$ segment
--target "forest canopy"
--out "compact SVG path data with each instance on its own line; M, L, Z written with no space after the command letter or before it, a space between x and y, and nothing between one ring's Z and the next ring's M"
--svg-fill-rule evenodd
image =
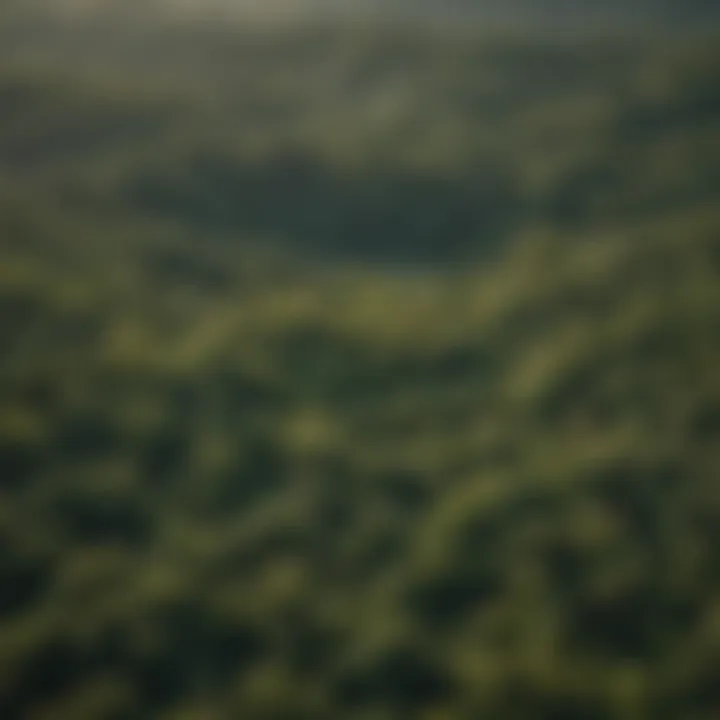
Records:
M0 718L11 720L516 718L712 720L720 707L720 75L720 52L710 38L489 36L479 31L366 26L263 29L196 26L87 28L0 27L0 181Z

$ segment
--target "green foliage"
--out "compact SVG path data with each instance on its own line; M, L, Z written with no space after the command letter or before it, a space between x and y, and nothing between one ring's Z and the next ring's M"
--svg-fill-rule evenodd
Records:
M11 719L190 718L713 718L720 706L720 455L720 244L717 52L704 46L560 46L543 42L476 43L472 39L358 32L343 39L322 28L217 44L214 59L204 44L181 77L138 53L124 61L98 51L95 79L81 78L71 52L51 71L13 61L0 79L0 189L0 716ZM166 79L165 93L110 83L110 71L145 62L147 87ZM238 75L212 76L230 56Z

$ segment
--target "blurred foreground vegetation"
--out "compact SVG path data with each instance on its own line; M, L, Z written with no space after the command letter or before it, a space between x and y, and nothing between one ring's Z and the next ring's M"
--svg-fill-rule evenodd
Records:
M716 718L720 700L720 54L709 41L580 41L327 29L241 34L195 27L154 36L131 31L17 34L5 46L0 101L0 717L12 720L295 718L621 718Z

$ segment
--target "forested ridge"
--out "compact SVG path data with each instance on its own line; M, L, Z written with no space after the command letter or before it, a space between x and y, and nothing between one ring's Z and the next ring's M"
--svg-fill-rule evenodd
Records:
M396 31L313 29L254 32L177 29L173 33L128 47L89 39L34 47L32 34L5 49L0 85L0 713L3 720L382 718L714 719L720 707L720 212L719 52L707 41L561 43Z

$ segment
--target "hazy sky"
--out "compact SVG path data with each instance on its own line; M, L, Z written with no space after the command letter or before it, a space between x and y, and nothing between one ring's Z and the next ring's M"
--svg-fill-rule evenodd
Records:
M0 6L20 8L25 7L36 9L39 15L51 9L80 11L87 10L112 10L116 12L142 12L155 7L222 15L233 14L258 16L303 17L332 12L368 12L381 11L387 15L399 12L401 16L430 17L436 20L458 18L466 19L469 12L478 20L517 21L545 26L591 26L608 22L615 27L627 23L644 25L649 21L669 21L671 25L679 21L712 26L720 19L720 1L716 0L0 0Z

